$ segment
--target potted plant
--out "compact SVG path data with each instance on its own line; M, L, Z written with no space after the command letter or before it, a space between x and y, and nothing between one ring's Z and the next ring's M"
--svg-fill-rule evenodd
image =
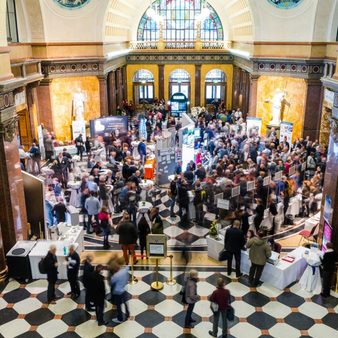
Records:
M218 233L217 232L217 222L215 219L211 224L211 226L209 230L209 236L213 238L217 238Z

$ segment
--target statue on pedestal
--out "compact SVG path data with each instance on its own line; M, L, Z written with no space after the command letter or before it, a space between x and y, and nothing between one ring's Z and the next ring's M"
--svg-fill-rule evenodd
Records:
M84 119L84 106L87 99L86 93L79 88L78 87L77 92L76 91L73 95L73 116L75 117L75 121L83 121Z
M277 89L272 99L268 99L264 101L267 102L272 102L272 119L269 123L269 125L275 126L279 126L280 124L285 110L285 106L286 106L290 107L290 103L286 100L287 92L279 89Z

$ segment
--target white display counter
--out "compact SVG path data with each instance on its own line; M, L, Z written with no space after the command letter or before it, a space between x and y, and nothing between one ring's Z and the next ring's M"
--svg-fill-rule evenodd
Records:
M311 231L315 225L316 226L320 221L320 219L321 213L319 212L313 216L312 217L305 220L305 224L304 229ZM319 226L318 225L314 233L315 235L317 234L319 230Z
M47 276L39 272L38 263L39 265L40 260L46 256L49 248L52 244L56 246L57 250L56 254L58 263L58 279L67 279L67 262L65 258L64 251L65 247L68 254L68 249L69 245L74 244L76 248L77 253L80 254L83 250L83 228L78 226L76 227L64 227L64 230L61 225L61 233L60 240L56 241L43 240L39 240L36 245L29 254L29 259L31 267L32 275L32 279L46 279Z
M292 256L296 259L291 263L287 262L281 259L280 259L276 265L268 263L265 265L261 279L262 281L267 283L277 288L282 290L295 281L300 279L307 265L303 255L306 249L303 247L299 247L294 250L287 255ZM224 240L222 236L219 240L207 236L208 252L208 256L218 261L219 252L224 249ZM242 251L241 256L241 272L248 274L251 264L248 251ZM235 262L233 260L233 265ZM223 263L226 264L226 261Z

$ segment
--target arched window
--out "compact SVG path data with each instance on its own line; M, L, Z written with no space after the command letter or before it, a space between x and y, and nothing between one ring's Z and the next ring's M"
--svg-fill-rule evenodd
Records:
M179 93L184 94L189 100L190 96L190 75L186 70L182 69L176 69L170 74L169 85L169 93L170 97L174 94Z
M7 40L9 42L18 42L18 32L17 23L16 10L15 1L13 0L7 0L6 5L6 20Z
M222 100L226 102L226 91L227 87L226 80L226 76L224 72L222 70L218 69L213 69L207 73L205 80L205 94L206 104L214 104L218 105Z
M157 41L159 38L159 23L155 16L149 16L149 8L151 8L151 11L163 19L163 38L167 41L196 41L197 27L198 20L203 16L203 21L201 25L201 39L205 41L210 41L223 40L223 29L222 24L215 10L207 3L202 0L155 0L144 14L141 19L138 28L137 40L142 41Z
M134 102L137 104L148 103L152 103L154 99L154 78L153 74L149 71L145 69L141 69L136 72L135 73L133 77L134 98Z

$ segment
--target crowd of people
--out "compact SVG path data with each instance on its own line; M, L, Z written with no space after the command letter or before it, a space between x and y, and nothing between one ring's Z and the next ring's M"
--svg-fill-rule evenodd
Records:
M318 211L326 163L326 147L308 138L298 138L293 143L286 138L280 140L277 132L273 127L267 136L263 137L254 132L246 133L244 114L239 109L227 112L220 103L213 112L201 108L194 118L199 134L195 141L195 157L186 167L182 167L182 161L178 160L174 175L167 190L170 200L170 218L179 217L180 226L186 227L193 221L200 226L209 227L205 214L210 213L215 214L217 222L226 227L225 246L228 274L231 275L233 257L237 277L241 277L240 254L243 248L250 248L251 267L248 280L254 288L259 285L264 266L272 251L280 251L279 244L274 242L273 237L282 227L290 225L293 221L288 212L291 199L296 196L300 202L300 216L310 216ZM171 116L162 101L136 114L131 104L125 105L121 113L127 113L130 121L128 134L122 135L108 135L84 142L81 134L74 142L78 155L71 155L66 148L55 157L53 149L53 135L44 129L46 159L51 171L46 179L46 199L53 204L50 209L49 226L65 221L67 210L67 189L72 181L81 181L79 192L80 210L87 233L102 234L104 249L110 249L109 236L117 232L124 258L115 256L107 263L110 274L112 302L117 306L117 317L113 321L120 323L129 317L125 287L129 279L128 264L138 264L136 250L139 246L141 259L147 258L146 239L148 234L163 234L163 221L156 206L144 209L139 202L146 200L151 203L159 190L154 184L145 194L142 187L145 161L152 152L148 146L161 138L163 129L174 128L177 134L182 126L180 119ZM98 324L104 326L103 313L105 293L103 265L92 266L92 257L88 256L84 262L83 282L86 289L86 308L89 312L95 308ZM224 286L224 281L220 279L217 283L217 289L209 298L214 305L214 325L210 335L217 336L218 320L222 318L224 338L227 334L227 318L231 318L230 293ZM184 287L182 301L187 304L185 327L192 327L194 321L192 315L194 305L199 299L197 288L198 277L196 271L191 271ZM80 260L74 248L70 247L68 257L68 277L71 288L71 297L79 296L78 275ZM55 283L57 279L57 262L55 258L55 247L51 247L48 254L48 302L55 302ZM41 152L35 142L29 151L33 173L41 173ZM229 200L228 210L217 207L216 196ZM190 218L191 199L188 191L193 192L194 219ZM140 125L144 118L146 130L140 131ZM239 187L238 194L233 197L233 190ZM22 165L24 170L26 163L22 153ZM248 190L248 182L253 182L253 188ZM125 316L121 307L125 304ZM282 173L276 180L277 173Z

